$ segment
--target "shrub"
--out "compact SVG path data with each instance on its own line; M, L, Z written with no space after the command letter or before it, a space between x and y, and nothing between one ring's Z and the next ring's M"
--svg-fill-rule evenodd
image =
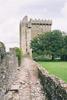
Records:
M22 49L21 49L17 47L15 48L16 52L16 55L18 59L18 63L20 67L22 56Z
M39 55L36 53L34 51L32 55L34 60L37 61L50 61L51 59L51 57L44 55Z
M2 61L6 53L5 47L4 43L0 42L0 63Z

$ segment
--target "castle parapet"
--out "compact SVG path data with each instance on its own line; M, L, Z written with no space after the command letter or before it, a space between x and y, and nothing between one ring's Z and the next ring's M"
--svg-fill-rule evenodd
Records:
M33 20L31 18L30 22L31 24L35 24L44 25L52 25L52 20L42 20L38 19L37 21L37 19Z

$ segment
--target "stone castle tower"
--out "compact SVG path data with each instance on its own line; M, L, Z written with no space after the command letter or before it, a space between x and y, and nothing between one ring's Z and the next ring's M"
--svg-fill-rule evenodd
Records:
M30 19L28 22L28 18L26 15L20 23L20 48L22 48L23 52L23 54L27 54L31 55L32 54L32 50L30 48L30 43L32 39L33 38L39 34L46 32L52 31L51 30L52 21L50 20L42 20L38 19L40 20L34 19L36 20Z

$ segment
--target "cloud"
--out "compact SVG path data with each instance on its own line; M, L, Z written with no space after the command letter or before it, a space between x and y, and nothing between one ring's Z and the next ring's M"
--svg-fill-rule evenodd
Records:
M57 29L61 30L62 31L66 32L67 35L67 19L65 18L56 18L58 19L53 19L53 21L52 30Z
M67 18L67 2L63 5L65 6L61 9L61 13L64 18Z
M10 18L7 22L6 20L5 23L1 25L0 26L1 27L0 32L0 41L3 41L7 47L7 49L12 46L12 47L16 45L16 46L20 46L18 45L19 43L19 31L18 27L19 29L19 24L16 23L19 23L19 20L14 18Z
M57 17L53 18L53 24L52 29L59 29L66 32L67 35L67 2L65 2L63 7L61 8L60 13L60 17Z
M10 47L15 46L19 46L19 25L20 21L25 15L29 15L29 17L35 18L48 19L52 19L53 21L53 25L52 29L59 28L57 29L61 29L67 32L67 30L66 25L67 27L66 21L67 23L66 16L67 16L66 12L67 8L67 4L66 0L0 0L0 41L3 41L7 47L7 48Z

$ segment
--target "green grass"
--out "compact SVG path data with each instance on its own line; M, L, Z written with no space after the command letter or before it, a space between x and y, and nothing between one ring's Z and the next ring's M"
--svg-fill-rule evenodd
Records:
M43 68L44 68L51 74L53 74L57 76L66 82L67 82L67 62L37 62L43 66Z

